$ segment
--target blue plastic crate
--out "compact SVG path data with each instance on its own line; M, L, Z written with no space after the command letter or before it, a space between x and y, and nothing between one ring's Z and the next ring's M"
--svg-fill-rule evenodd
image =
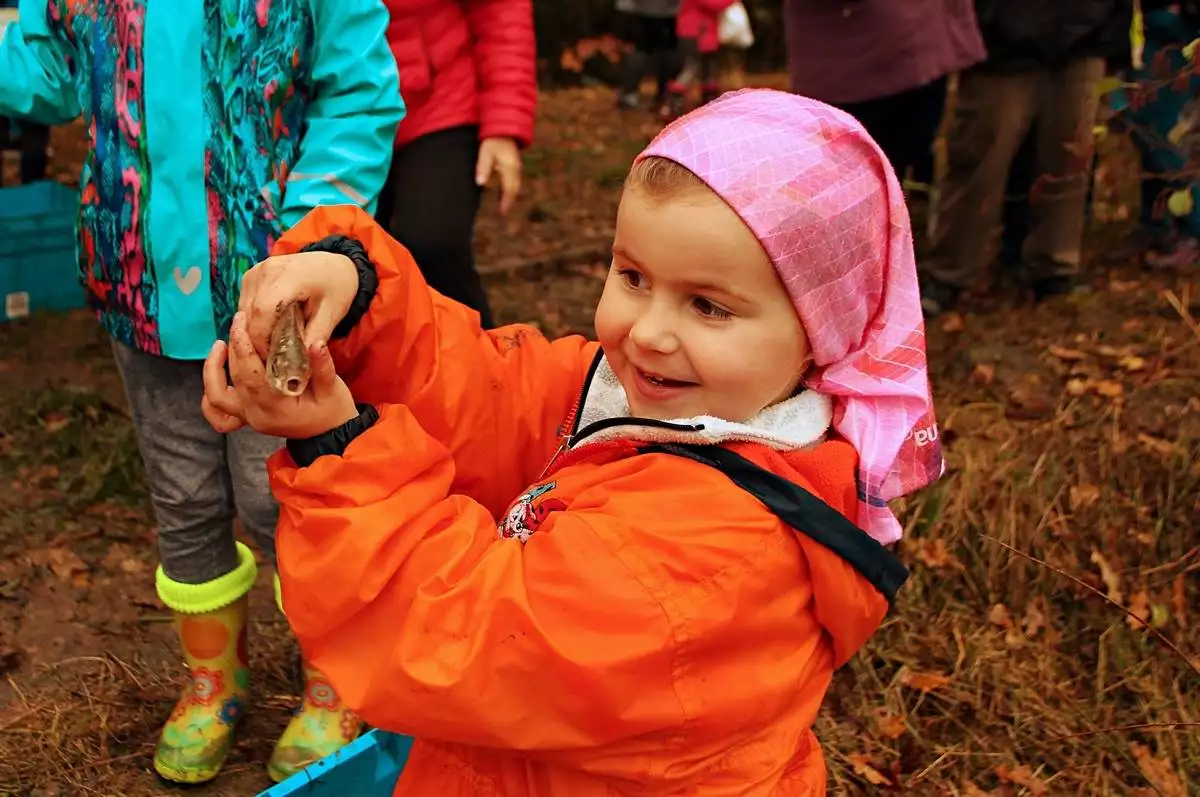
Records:
M84 292L77 275L77 239L76 224L79 201L77 191L52 181L44 181L0 190L0 322L23 317L36 310L68 310L85 306Z
M408 758L412 742L410 737L373 729L337 752L315 763L281 783L259 794L259 797L390 797Z

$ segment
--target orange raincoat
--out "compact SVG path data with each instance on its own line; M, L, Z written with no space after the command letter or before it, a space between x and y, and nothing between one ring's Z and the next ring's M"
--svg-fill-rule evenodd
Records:
M284 609L306 655L368 723L417 738L395 794L407 797L666 795L824 795L826 767L811 727L834 672L873 634L905 572L889 553L841 517L856 510L855 451L842 440L825 440L830 403L809 391L758 426L657 423L612 416L604 407L624 397L595 345L575 336L550 342L527 325L482 332L475 313L429 290L409 254L357 207L318 208L281 239L276 254L291 253L330 234L361 241L378 270L379 288L369 310L347 339L332 345L339 372L358 401L378 404L381 417L343 452L299 469L284 449L270 462L274 491L282 507L277 543ZM737 452L756 479L758 497L718 468L667 451L673 445L715 442L699 450ZM794 511L800 488L823 499L825 515ZM846 525L830 534L829 519Z

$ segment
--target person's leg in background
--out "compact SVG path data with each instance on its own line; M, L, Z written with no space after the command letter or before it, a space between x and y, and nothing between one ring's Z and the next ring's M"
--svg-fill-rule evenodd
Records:
M383 194L390 197L387 217L377 214L393 237L409 249L429 285L436 291L477 311L485 328L491 328L494 324L486 292L475 266L473 243L475 219L481 202L482 190L475 182L475 168L479 150L478 127L462 126L424 135L397 150Z
M1024 242L1030 230L1029 194L1036 176L1034 172L1038 122L1034 120L1028 132L1023 139L1013 159L1005 188L1001 221L1002 226L1000 250L996 262L1007 271L1014 271L1020 266Z
M661 109L667 99L668 87L671 80L681 69L681 61L674 17L658 17L649 20L651 52L651 62L656 80L656 92L655 107Z
M1069 63L1051 74L1042 87L1039 98L1038 135L1035 163L1036 176L1030 191L1031 228L1023 250L1025 275L1038 299L1071 291L1078 286L1085 220L1085 206L1094 158L1094 128L1099 99L1095 88L1106 72L1103 58L1082 58Z
M663 121L670 121L684 114L687 93L696 82L701 79L704 68L698 42L695 38L681 38L677 41L681 67L679 72L668 84L667 100L662 109L661 114Z
M636 110L640 105L640 84L648 68L651 64L656 46L656 20L640 14L626 14L631 34L633 49L625 54L622 66L622 71L617 103L619 109Z
M956 304L959 294L970 286L983 274L991 257L993 243L1002 208L1004 190L1012 160L1032 122L1038 88L1045 78L1041 69L1002 74L973 69L961 75L956 110L946 138L947 164L929 258L922 265L922 307L927 315L934 316Z
M945 109L947 79L943 77L923 86L896 94L862 102L841 104L840 108L855 117L863 126L887 156L899 179L904 180L910 169L915 170L922 160L929 158Z
M717 98L722 92L720 82L720 64L718 52L700 54L701 86L701 104L706 104Z

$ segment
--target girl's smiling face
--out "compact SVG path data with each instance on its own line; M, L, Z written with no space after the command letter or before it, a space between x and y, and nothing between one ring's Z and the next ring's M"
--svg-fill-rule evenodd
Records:
M612 264L595 317L596 334L627 396L633 416L666 420L708 415L740 423L767 407L792 395L811 360L811 350L796 311L772 263L752 232L721 198L700 182L662 198L631 182L624 192L618 212Z

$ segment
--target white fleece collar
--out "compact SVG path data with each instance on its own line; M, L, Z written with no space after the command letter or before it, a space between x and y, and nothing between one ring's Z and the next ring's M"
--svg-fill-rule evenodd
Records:
M586 432L589 425L605 420L628 417L630 412L626 394L606 358L602 356L588 385L580 411L577 428L584 436L571 446L584 446L599 442L624 439L661 443L716 443L739 441L761 443L775 450L786 451L808 447L823 441L832 421L832 398L809 390L767 408L742 424L708 416L671 420L672 427L634 422L605 427L594 432Z

